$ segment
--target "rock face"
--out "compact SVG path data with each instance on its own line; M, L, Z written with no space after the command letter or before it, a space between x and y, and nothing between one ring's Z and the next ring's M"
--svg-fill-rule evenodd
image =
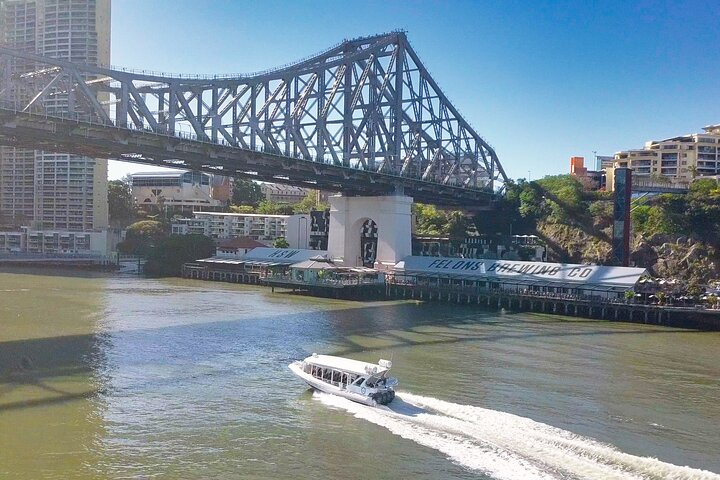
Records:
M685 236L657 236L647 241L639 241L633 250L631 258L637 265L646 267L653 275L666 278L674 278L689 284L706 284L711 280L720 278L720 264L717 250L712 246ZM651 262L653 251L656 257L655 262Z
M632 239L631 265L647 268L651 275L666 278L674 278L686 284L705 285L712 280L720 279L720 258L716 248L686 235L656 235L649 238L638 236ZM591 234L579 227L553 223L545 223L539 222L537 230L538 234L547 244L548 260L566 263L586 263L609 264L611 260L611 246L607 239L611 232L606 229L595 235Z
M537 235L547 243L548 260L564 263L584 263L607 264L611 259L611 244L606 240L607 232L601 230L599 235L593 235L578 227L561 224L539 222L537 229Z

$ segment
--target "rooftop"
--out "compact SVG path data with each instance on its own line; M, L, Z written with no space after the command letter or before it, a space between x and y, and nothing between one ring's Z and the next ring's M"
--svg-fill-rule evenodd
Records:
M314 365L324 367L331 368L358 375L367 375L372 372L376 374L380 374L390 369L376 364L340 357L334 356L313 354L313 355L305 359L305 361Z
M287 218L291 216L291 215L264 214L239 213L219 212L207 212L203 211L201 212L197 211L199 212L194 212L194 215L213 216L218 216L241 217L252 217L263 218L267 217L272 218Z
M173 178L182 176L189 171L187 170L183 170L179 171L167 171L145 172L138 172L129 175L132 177L171 177Z
M234 249L242 248L244 249L260 247L265 247L266 245L251 238L247 237L235 237L223 240L218 243L218 248L236 248Z

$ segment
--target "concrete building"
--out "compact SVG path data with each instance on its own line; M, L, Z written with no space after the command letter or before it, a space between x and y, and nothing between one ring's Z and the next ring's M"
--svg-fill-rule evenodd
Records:
M603 170L607 168L613 168L615 160L613 155L605 155L601 156L599 155L595 157L596 163L596 170Z
M620 151L615 154L615 167L623 167L632 168L634 177L664 178L675 184L688 184L696 177L717 175L720 171L720 160L718 156L718 143L720 143L720 125L711 125L703 128L704 132L679 136L662 140L648 141L643 149Z
M594 190L598 190L605 189L606 185L606 174L604 170L589 170L585 165L585 157L575 156L570 158L570 174L580 179L587 189Z
M101 231L83 232L60 230L34 230L24 226L20 231L10 232L0 231L0 254L65 255L90 255L100 257L105 257L109 255L113 243L112 232L106 229Z
M132 188L132 195L137 207L147 210L163 210L190 214L196 211L209 210L219 210L225 206L225 202L215 198L213 184L213 175L201 172L187 171L171 171L167 172L146 172L131 174ZM222 195L226 192L219 191Z
M295 204L301 202L309 194L309 190L304 188L279 184L267 183L262 183L260 187L262 193L266 200L278 203Z
M60 231L86 231L108 228L107 177L107 161L70 155L48 154L38 151L1 147L0 152L0 213L4 223L31 225L39 229L56 229ZM18 50L89 64L110 64L110 0L5 0L0 3L0 15L3 27L0 33L0 43ZM45 100L45 105L50 113L61 113L68 110L67 96L60 93ZM34 71L34 66L30 62L12 65L15 73Z
M270 245L278 238L285 238L289 244L291 248L307 249L310 241L311 221L310 216L305 214L291 215L275 215L211 212L195 212L192 218L181 218L172 224L172 234L199 234L218 239L245 237Z

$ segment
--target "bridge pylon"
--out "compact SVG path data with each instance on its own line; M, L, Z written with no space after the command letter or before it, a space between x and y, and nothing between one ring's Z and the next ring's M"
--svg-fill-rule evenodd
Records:
M361 197L352 197L337 195L330 197L330 218L328 248L328 253L335 263L342 266L375 268L382 270L390 268L407 256L411 255L411 208L413 200L410 196L396 195Z

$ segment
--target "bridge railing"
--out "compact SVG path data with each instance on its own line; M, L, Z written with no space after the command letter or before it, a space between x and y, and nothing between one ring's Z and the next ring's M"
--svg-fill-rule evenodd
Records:
M645 180L638 176L634 176L632 184L632 189L635 190L649 189L658 190L672 190L685 191L689 189L689 183L678 183L666 182L668 183L649 180Z

